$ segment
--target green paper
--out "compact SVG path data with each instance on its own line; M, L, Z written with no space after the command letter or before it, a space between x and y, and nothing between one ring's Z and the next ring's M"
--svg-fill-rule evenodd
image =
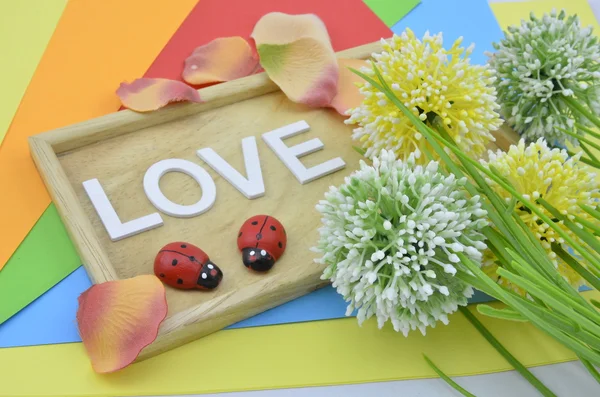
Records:
M53 204L51 204L43 214L0 273L0 325L55 285L81 265L80 259Z
M393 26L398 22L419 4L421 0L363 0L366 5L389 27Z

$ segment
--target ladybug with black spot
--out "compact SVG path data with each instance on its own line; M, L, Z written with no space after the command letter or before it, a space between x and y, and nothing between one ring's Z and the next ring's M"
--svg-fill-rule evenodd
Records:
M184 242L173 242L163 247L156 256L154 264L154 273L164 283L172 287L180 289L190 289L211 290L217 287L223 278L223 274L219 267L210 260L208 255L199 248L191 244Z
M246 220L241 227L238 234L237 242L238 248L242 253L242 259L245 266L250 269L260 272L264 272L270 270L274 264L283 254L285 250L287 239L286 232L283 226L276 218L266 215L256 215Z

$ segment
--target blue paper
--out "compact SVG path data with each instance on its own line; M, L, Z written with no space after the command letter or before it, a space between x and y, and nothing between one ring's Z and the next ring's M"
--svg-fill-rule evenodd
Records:
M422 0L409 14L391 28L393 32L399 35L408 27L414 32L417 37L422 37L427 30L431 35L443 32L444 48L449 48L455 40L462 36L464 48L468 47L471 43L475 43L475 49L471 56L471 63L482 64L487 63L487 58L483 53L487 51L494 51L492 43L501 41L503 35L502 30L486 0Z
M10 347L73 342L80 341L76 325L76 313L78 305L77 299L80 294L90 287L91 283L83 267L79 267L64 279L29 305L8 320L0 326L0 347Z
M0 348L77 342L81 342L76 325L77 297L90 287L91 283L83 267L80 267L50 290L0 326ZM341 318L346 317L345 313L347 305L343 299L330 285L304 296L227 327L231 329L300 322ZM491 301L493 299L484 294L477 292L469 302L474 303Z
M80 341L77 330L75 317L78 296L92 285L83 268L81 267L12 318L0 326L0 347L23 346L45 344L76 342ZM427 30L432 34L442 31L444 35L444 47L448 48L460 36L464 37L463 43L465 47L474 42L476 46L470 62L482 64L488 61L483 52L493 50L492 42L501 40L502 32L486 0L423 0L416 8L391 29L399 35L408 26L418 36L422 36ZM238 328L340 318L345 317L346 304L331 286L319 290L235 324L227 328ZM470 302L475 303L492 301L487 295L477 292Z

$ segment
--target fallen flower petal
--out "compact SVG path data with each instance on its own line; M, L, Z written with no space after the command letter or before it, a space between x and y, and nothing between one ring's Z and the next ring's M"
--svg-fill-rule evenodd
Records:
M293 102L301 103L313 107L324 107L328 106L337 93L338 71L337 61L324 23L315 15L310 14L298 15L291 15L275 12L263 16L257 23L251 36L255 40L261 64L267 74Z
M132 363L137 357L141 350L153 342L157 337L159 325L165 318L167 314L167 306L164 286L155 275L143 275L129 279L107 282L94 285L80 295L77 316L78 329L85 348L90 358L94 371L101 373L113 372L123 368Z
M155 78L141 78L129 83L122 83L116 92L124 106L129 109L140 112L144 112L153 111L163 107L172 102L188 101L193 102L202 102L198 91L182 82L174 80Z
M190 84L199 85L211 83L228 81L247 76L255 72L259 66L259 62L258 55L245 39L239 36L231 37L218 38L205 45L196 48L190 56L186 59L183 74L183 79Z
M368 66L367 61L358 59L338 59L339 73L337 88L337 94L329 105L342 115L346 115L346 113L349 109L357 107L362 103L363 97L357 84L357 83L364 82L359 76L351 71L350 68L357 70Z

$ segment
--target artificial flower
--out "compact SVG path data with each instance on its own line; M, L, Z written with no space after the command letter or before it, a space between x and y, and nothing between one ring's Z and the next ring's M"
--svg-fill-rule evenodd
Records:
M600 115L600 45L591 27L582 27L576 15L566 17L564 10L557 15L556 11L538 18L531 14L528 21L522 21L521 26L510 26L503 39L498 43L494 43L495 52L490 55L490 65L495 69L497 78L495 82L502 113L512 128L530 142L542 137L551 144L564 146L565 142L578 143L577 139L561 132L558 128L575 130L575 123L590 125L588 119L575 111L565 102L565 98L573 98L595 116Z
M490 131L497 130L502 123L497 111L493 71L486 66L472 65L468 57L474 49L473 45L465 49L460 46L463 38L457 39L448 51L443 46L442 33L431 36L427 32L420 41L409 28L401 36L394 35L390 41L382 40L383 52L373 54L373 63L382 73L384 79L404 105L427 124L444 130L467 154L478 157L485 152L487 144L495 139ZM350 117L345 123L359 125L354 129L353 138L360 142L368 159L377 156L382 149L393 151L398 158L405 160L412 154L419 163L424 164L427 160L423 149L433 150L415 127L384 94L368 83L364 83L359 87L364 99L361 105L348 111ZM361 68L363 73L373 76L375 72L370 68Z
M457 310L459 305L464 306L473 292L472 287L455 276L460 265L457 253L461 252L478 263L486 246L480 230L487 224L486 213L481 207L479 196L467 197L462 186L467 180L458 180L452 175L447 176L438 170L438 163L433 161L424 166L416 164L415 156L411 154L406 161L397 160L393 152L382 150L370 166L361 160L359 169L349 176L341 186L330 188L316 208L322 215L323 226L319 229L320 239L314 250L323 255L315 261L327 265L321 278L329 279L340 294L349 302L348 315L356 309L359 323L375 315L380 329L389 320L396 331L407 335L410 330L418 329L425 335L427 327L434 327L438 321L448 324L448 315Z
M528 144L522 138L517 145L512 145L507 152L499 151L495 153L490 152L487 161L481 160L482 164L488 168L492 167L510 182L517 192L527 199L535 203L537 199L543 198L569 220L576 222L575 216L591 223L597 222L593 217L582 209L580 205L594 207L600 195L600 190L594 171L579 161L580 154L570 158L565 149L550 148L544 139L540 138L535 142ZM582 276L557 257L551 248L552 243L564 245L564 239L553 229L527 208L517 203L515 207L516 212L539 240L560 274L575 288L585 284ZM488 274L494 277L496 266L494 256L489 252L485 254L484 268ZM508 203L513 196L493 181L487 181ZM555 220L558 225L579 244L586 245L576 234L561 221ZM539 209L551 218L555 218L539 203ZM522 295L526 292L513 285L514 290ZM508 285L508 281L498 278L499 283Z

